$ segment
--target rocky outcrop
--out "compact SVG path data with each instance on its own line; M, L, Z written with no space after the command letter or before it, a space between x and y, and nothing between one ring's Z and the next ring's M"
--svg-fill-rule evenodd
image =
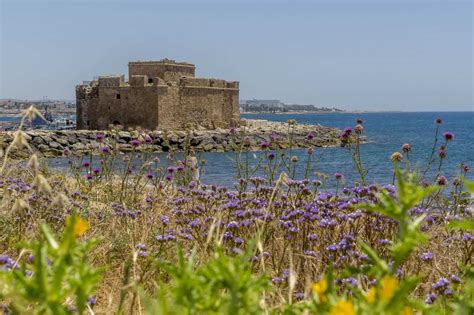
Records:
M27 141L33 151L38 151L44 156L62 156L65 150L75 154L85 154L108 145L112 148L125 152L134 150L141 151L165 152L172 150L178 151L183 150L188 146L196 151L215 152L222 152L238 150L257 151L268 145L272 148L286 148L334 146L339 144L338 138L340 130L319 125L299 125L292 122L286 123L261 120L242 120L242 127L228 130L222 129L209 130L201 129L190 131L176 131L158 130L149 132L127 131L97 131L81 130L51 131L37 130L25 131ZM0 145L5 149L13 140L14 132L1 132L0 137ZM12 157L24 158L31 154L27 149L12 150ZM97 133L104 133L104 140L97 139ZM140 146L133 142L134 138L140 140Z

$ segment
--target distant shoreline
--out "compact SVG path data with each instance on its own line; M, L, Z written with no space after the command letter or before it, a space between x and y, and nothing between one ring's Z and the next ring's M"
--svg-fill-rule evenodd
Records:
M241 112L241 114L250 115L270 114L275 115L290 115L317 114L357 114L378 113L408 113L410 112L398 111L345 111L341 112L325 111L297 111L293 112Z

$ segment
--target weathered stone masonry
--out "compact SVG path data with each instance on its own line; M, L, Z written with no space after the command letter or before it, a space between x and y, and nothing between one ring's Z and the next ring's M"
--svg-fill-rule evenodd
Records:
M125 82L124 76L101 76L96 81L76 86L77 128L99 130L108 129L109 124L119 124L125 127L140 127L148 129L181 129L192 126L202 126L210 129L219 128L226 128L237 125L240 117L239 106L239 82L195 77L195 65L188 63L178 63L173 60L165 59L158 61L145 61L129 62L129 81Z

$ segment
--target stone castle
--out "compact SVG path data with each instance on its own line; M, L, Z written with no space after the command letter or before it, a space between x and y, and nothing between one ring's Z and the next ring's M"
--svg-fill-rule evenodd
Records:
M239 106L239 82L195 77L195 65L167 59L157 61L137 61L128 63L129 79L126 83L123 75L107 76L101 76L96 80L76 86L77 129L86 129L99 130L108 129L111 124L121 125L127 128L141 127L152 130L157 129L182 129L188 127L202 126L210 129L231 127L237 125L240 117Z

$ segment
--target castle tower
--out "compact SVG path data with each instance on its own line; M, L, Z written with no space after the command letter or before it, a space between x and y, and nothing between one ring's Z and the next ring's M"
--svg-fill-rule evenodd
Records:
M148 78L148 83L153 83L155 77L161 78L166 81L178 81L182 76L189 77L195 77L195 65L189 63L181 62L176 62L170 59L163 59L159 61L136 61L128 63L129 73L129 81L135 75L146 75Z

